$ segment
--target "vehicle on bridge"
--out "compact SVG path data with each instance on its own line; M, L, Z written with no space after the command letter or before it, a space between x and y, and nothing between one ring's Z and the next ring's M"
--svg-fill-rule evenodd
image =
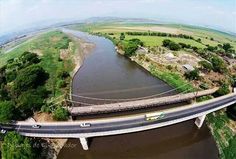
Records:
M147 121L157 120L163 118L165 116L163 112L158 112L154 113L150 113L145 115Z
M84 123L80 124L80 127L84 128L85 127L91 127L91 124L89 123Z
M42 126L38 125L33 125L32 128L37 129L38 129Z
M7 130L0 128L1 129L0 132L2 134L6 134L7 132Z

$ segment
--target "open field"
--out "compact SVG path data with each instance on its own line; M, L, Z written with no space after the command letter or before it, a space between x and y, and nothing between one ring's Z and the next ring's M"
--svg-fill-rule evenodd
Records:
M144 45L147 46L160 46L162 45L162 41L166 39L169 39L177 43L181 43L190 44L191 46L195 46L200 48L204 48L205 46L202 44L190 39L188 39L190 40L186 39L171 37L165 37L149 36L134 36L126 35L126 39L129 40L135 38L137 38L144 42Z
M196 39L200 38L203 44L208 45L206 44L213 46L217 46L218 44L229 43L236 49L236 37L232 35L218 31L213 30L205 28L189 26L184 25L172 24L143 24L121 23L99 23L97 24L73 25L71 28L94 33L96 32L107 33L113 33L112 37L120 38L119 37L120 33L125 32L158 32L174 34L179 35L177 34L182 34L189 35L195 38ZM148 45L152 46L159 45L162 40L167 38L163 37L152 37L148 36L139 38ZM176 42L184 42L187 44L191 44L194 46L201 47L205 47L202 44L190 39L182 39L178 38L168 37L168 39L170 39ZM132 37L126 35L127 39L134 38L136 38L132 36Z

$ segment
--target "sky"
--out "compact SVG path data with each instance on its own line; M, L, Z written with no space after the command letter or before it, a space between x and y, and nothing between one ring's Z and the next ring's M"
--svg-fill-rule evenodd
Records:
M92 17L107 17L105 16L128 18L147 18L161 21L194 25L203 26L214 28L221 30L228 31L236 33L236 0L0 0L0 35L7 32L11 32L23 28L28 27L34 24L53 22L59 22L73 20L80 20Z

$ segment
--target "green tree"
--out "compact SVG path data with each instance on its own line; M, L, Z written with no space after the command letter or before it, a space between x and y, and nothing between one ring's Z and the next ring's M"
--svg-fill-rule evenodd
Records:
M2 101L4 102L0 102L0 122L2 123L6 123L13 119L14 115L14 108L15 110L14 105L12 102L8 101Z
M64 108L60 106L58 106L53 112L53 119L59 121L64 121L68 119L69 118L69 114L68 110L67 110Z
M57 77L61 79L65 79L71 75L66 71L60 71L59 73L58 71Z
M30 91L23 92L18 98L17 107L20 112L21 112L21 116L24 118L26 118L33 114L33 112L41 109L42 105L44 105L44 98L43 100L42 95L37 94L37 91L29 90Z
M171 41L172 40L167 39L163 40L162 44L163 43L162 45L165 47L169 47L169 45Z
M164 39L166 40L163 40L163 44L161 44L165 47L167 47L171 50L176 51L180 50L182 45L180 45L168 39Z
M213 68L212 64L210 62L206 61L202 61L198 62L199 66L200 64L203 70L204 69L208 71L211 71Z
M6 67L2 67L1 69L0 67L0 84L6 84Z
M124 50L125 52L125 56L131 57L129 56L135 55L136 51L138 48L138 44L134 42L129 41L125 46Z
M144 44L140 39L134 38L135 39L131 39L128 41L136 43L138 45L143 46Z
M230 93L229 85L225 83L224 82L221 86L213 95L216 97L222 96L227 94Z
M225 51L226 52L227 52L233 47L228 43L224 43L222 47Z
M220 73L224 73L227 72L227 68L225 63L224 60L219 57L215 55L213 56L212 56L211 60L210 58L213 68L213 70Z
M126 34L122 33L120 35L120 40L124 40L125 39L125 35Z
M10 132L4 137L4 141L2 145L2 158L5 159L33 159L35 155L33 150L31 141L29 139L22 136L14 132Z
M199 37L196 41L200 43L201 43L201 39Z
M190 80L195 80L199 79L199 70L197 69L192 70L194 71L190 71L185 73L185 77Z
M18 93L31 89L38 88L36 87L44 85L49 76L42 67L41 67L37 65L32 65L28 67L25 67L27 68L21 70L17 75L17 77L14 84L14 90Z
M180 45L174 42L170 42L169 45L169 47L168 47L170 50L177 51L181 49Z
M37 54L29 52L24 52L19 59L20 59L21 62L25 65L27 65L36 64L40 62L40 59L39 59Z

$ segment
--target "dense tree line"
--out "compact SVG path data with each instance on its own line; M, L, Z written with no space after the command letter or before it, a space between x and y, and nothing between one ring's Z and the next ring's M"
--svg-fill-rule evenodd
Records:
M175 42L168 39L164 39L166 40L163 40L163 44L161 44L165 47L169 48L170 50L177 51L181 49L181 46L177 43L175 43Z
M3 159L26 159L41 158L41 155L40 157L43 148L46 148L42 145L46 146L47 142L41 139L36 139L24 137L14 132L10 132L4 137L4 141L2 145L2 154L1 154Z
M191 36L183 34L172 34L168 33L156 32L126 32L127 35L138 36L153 36L168 37L174 37L188 39L193 39L191 40L195 39Z
M40 60L36 54L29 52L25 52L18 58L8 60L6 65L0 69L0 79L1 83L0 94L0 111L0 122L7 122L11 120L24 119L32 115L34 111L40 110L41 106L45 104L45 100L50 92L44 87L45 83L49 77L49 75L39 64Z

